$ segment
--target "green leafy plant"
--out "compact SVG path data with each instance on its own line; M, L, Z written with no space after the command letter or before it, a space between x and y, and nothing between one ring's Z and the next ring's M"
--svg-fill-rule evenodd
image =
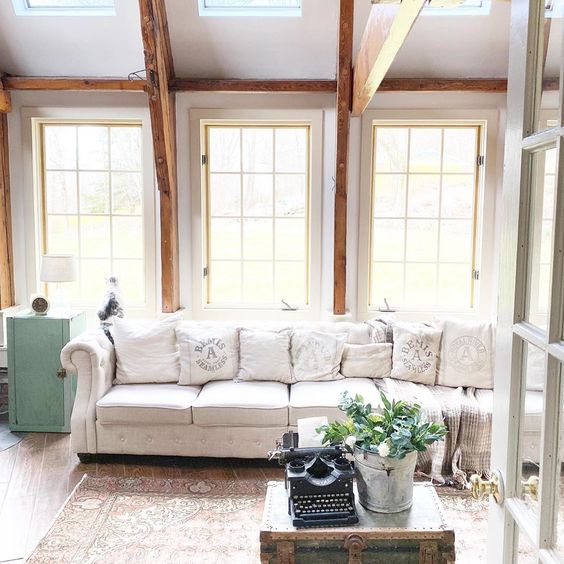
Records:
M420 405L401 401L390 401L385 394L381 392L382 408L377 412L372 412L371 404L365 404L362 396L356 395L353 399L346 391L340 395L339 409L346 413L347 419L343 422L335 422L318 428L317 432L324 433L323 444L330 445L342 444L348 452L353 452L354 446L377 453L381 456L402 459L409 453L415 451L424 451L427 446L444 438L448 430L443 423L427 422L422 419Z

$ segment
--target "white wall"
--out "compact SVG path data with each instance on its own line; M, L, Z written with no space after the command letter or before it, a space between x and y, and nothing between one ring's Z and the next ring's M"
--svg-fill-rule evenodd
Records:
M322 242L322 310L329 314L332 307L333 229L333 205L335 150L335 125L334 94L251 94L179 93L177 97L177 121L181 303L188 311L191 307L192 281L191 277L190 192L192 188L190 181L189 112L191 108L260 109L322 109L324 113L323 153ZM29 295L34 289L27 284L26 267L30 250L25 248L25 233L33 219L24 215L24 177L24 164L31 148L22 144L22 108L38 107L99 108L117 109L146 107L145 93L104 93L14 92L12 97L14 110L9 114L10 156L14 237L14 256L16 280L16 296L19 303L26 303ZM499 130L496 134L497 153L501 158L503 145L505 94L436 93L382 93L375 97L370 107L381 109L416 109L439 108L478 110L496 110L499 114ZM357 268L360 172L361 119L353 118L351 122L351 136L349 156L349 197L347 259L347 307L354 319L357 309ZM501 189L502 167L498 158L496 186L487 186L487 190L494 190L498 202ZM491 267L495 277L495 265ZM491 303L495 307L495 296Z

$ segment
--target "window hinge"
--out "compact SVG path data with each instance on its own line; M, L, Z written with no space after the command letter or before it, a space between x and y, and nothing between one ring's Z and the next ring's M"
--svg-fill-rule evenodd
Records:
M472 272L472 276L473 280L478 281L480 277L480 271L475 269L473 269Z
M203 166L207 165L208 161L208 159L207 155L202 155L201 158L202 166Z
M484 155L478 155L477 158L477 166L483 166L485 162L485 158Z
M204 278L208 276L208 268L207 266L203 268L203 276Z

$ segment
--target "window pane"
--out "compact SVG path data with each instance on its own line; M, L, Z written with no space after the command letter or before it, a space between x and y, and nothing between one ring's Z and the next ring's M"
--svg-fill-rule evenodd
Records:
M69 8L110 7L114 7L114 0L26 0L27 4L30 8Z
M75 216L64 216L50 215L47 219L47 252L53 254L59 253L78 254L78 218Z
M129 171L140 171L142 167L142 152L141 127L110 127L111 151L111 166L112 170Z
M118 172L111 175L112 189L112 212L118 214L129 214L138 215L142 213L142 197L143 189L141 173L127 172Z
M107 127L83 126L78 127L79 157L79 168L87 170L107 170L109 167L109 132Z
M411 261L418 261L425 262L437 260L438 221L434 220L407 220L406 260Z
M205 0L204 5L207 7L220 7L224 8L237 7L267 8L272 7L300 7L300 0Z
M475 170L476 164L476 154L477 132L476 128L452 128L444 130L443 168L443 172L454 173L459 173L466 172L471 173Z
M275 219L275 255L277 260L305 260L306 235L305 228L305 221L302 219Z
M409 167L410 172L437 173L441 171L441 144L442 130L437 128L428 128L423 127L419 128L414 128L410 129L410 144Z
M440 235L440 247L439 260L446 262L465 262L470 263L472 255L472 222L469 220L445 220L440 223L441 234Z
M76 172L52 171L48 171L45 175L46 188L47 210L48 213L77 213L77 187Z
M275 203L276 207L275 212L277 216L287 216L302 217L305 215L306 201L306 174L285 174L283 175L276 175L275 180Z
M144 264L142 260L113 260L112 274L117 276L123 297L126 304L130 304L141 303L145 301L145 279Z
M273 233L273 223L272 219L243 219L243 259L258 259L271 260L273 253L273 245L272 241Z
M273 129L267 128L245 128L243 131L243 172L273 172Z
M406 175L392 174L376 175L374 182L374 197L373 208L375 217L403 217L405 213L406 183Z
M80 220L81 256L86 257L94 257L99 258L111 256L110 218L107 216L95 217L97 216L82 216Z
M439 264L438 301L441 305L448 306L457 306L470 307L471 289L471 268L465 264Z
M76 145L77 137L76 126L44 126L45 165L46 169L76 169L77 163L77 149Z
M241 271L242 263L238 261L212 261L210 267L209 276L210 274L210 302L238 302L242 299L241 290Z
M403 260L404 256L405 220L387 220L375 219L373 223L372 241L373 249L373 260Z
M443 178L443 183L441 205L441 213L443 217L452 218L472 218L474 205L475 180L473 175L460 175L445 175Z
M81 278L81 292L83 296L96 297L99 301L104 294L106 289L106 278L111 274L111 265L109 259L82 259L80 262Z
M210 171L215 172L239 172L241 168L241 148L240 144L241 136L241 131L237 128L229 128L209 127L209 138L210 148L209 161Z
M370 305L378 307L384 305L384 298L391 305L403 303L404 267L404 263L391 263L373 262L371 274L371 296Z
M421 217L432 218L438 216L440 193L440 175L419 175L415 174L409 176L408 199L408 217Z
M241 180L239 175L233 174L210 174L210 184L211 216L239 216L241 213Z
M306 149L308 132L307 128L287 127L289 128L277 128L275 131L275 168L276 172L294 172L305 173L307 169L307 160L308 152Z
M273 212L273 176L269 174L247 174L243 176L243 214L246 216L271 216Z
M243 264L243 297L244 301L254 303L264 302L269 303L273 303L273 274L271 262L259 262L245 261Z
M407 172L408 143L408 134L409 130L406 128L392 128L378 127L376 132L375 155L375 166L376 172Z
M80 209L81 213L105 214L109 213L109 174L105 172L79 172L79 179L80 203Z
M211 256L212 260L221 259L241 259L241 219L211 219L211 226L210 238Z
M112 218L113 240L113 256L117 258L143 258L143 229L141 217L121 217L117 216Z
M276 301L284 300L291 305L303 304L307 303L306 282L305 284L306 276L305 266L303 262L275 262L275 297Z
M407 263L405 267L406 269L406 274L405 303L417 306L433 306L436 302L437 280L437 271L436 264L413 264Z

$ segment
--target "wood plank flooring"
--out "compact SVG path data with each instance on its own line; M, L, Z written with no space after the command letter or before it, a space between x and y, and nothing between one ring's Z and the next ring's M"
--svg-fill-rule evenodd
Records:
M0 563L20 563L28 555L48 529L62 505L85 473L102 476L140 476L164 478L200 477L226 481L252 479L283 479L283 469L265 461L230 459L211 459L164 457L105 456L90 464L82 464L70 450L70 435L51 433L30 433L16 446L0 452Z

